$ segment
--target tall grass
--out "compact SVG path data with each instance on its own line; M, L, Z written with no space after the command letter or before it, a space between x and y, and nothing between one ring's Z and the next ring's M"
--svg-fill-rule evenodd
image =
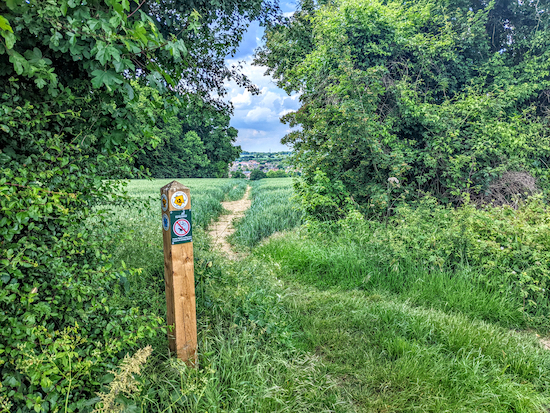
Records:
M187 367L179 361L161 354L149 364L142 377L143 391L133 400L143 411L204 412L342 412L351 411L350 406L335 387L336 383L327 374L318 357L295 348L291 343L291 333L286 315L281 305L281 296L275 285L257 277L258 269L264 274L265 268L261 263L253 262L239 263L232 268L215 259L213 267L201 265L198 269L199 279L197 287L197 308L199 339L199 368L195 370Z
M243 179L239 179L231 189L226 193L225 197L225 201L234 201L242 199L245 193L248 186L248 181L247 181Z
M252 247L259 243L263 239L271 235L276 232L287 230L293 228L301 223L302 215L301 211L297 208L297 204L292 199L293 193L292 182L291 178L282 178L278 179L267 179L251 182L252 189L251 194L252 204L242 220L236 224L236 230L229 241L239 246Z
M180 412L274 412L349 411L349 404L341 396L316 356L296 349L292 344L288 316L280 304L281 298L277 286L257 277L257 270L266 271L265 266L257 262L228 263L211 250L204 228L207 218L222 210L212 206L224 199L241 198L247 182L216 180L192 180L181 182L191 188L192 210L201 224L194 228L194 247L198 329L199 333L199 370L191 369L169 355L166 337L164 333L143 343L153 345L154 351L140 377L142 390L123 402L125 409L147 412L167 411ZM125 261L127 267L143 269L140 274L121 278L119 289L113 292L116 298L129 306L144 306L164 318L166 314L163 259L160 219L160 205L157 192L166 181L132 182L129 189L130 195L146 200L146 205L139 213L116 206L120 228L133 231L131 240L114 252L117 258Z
M358 291L343 292L310 290L306 293L299 287L287 306L294 315L297 339L305 349L321 355L329 374L340 379L343 390L353 401L358 411L375 412L545 412L550 404L550 353L542 348L533 335L517 334L484 322L475 321L461 314L448 314L444 311L415 307L395 297Z
M348 220L329 226L311 224L267 241L241 262L228 262L211 249L200 225L194 233L196 289L199 332L199 369L190 369L169 356L164 333L144 344L153 344L154 352L141 377L142 391L127 401L127 410L191 412L545 412L550 404L550 352L543 350L534 335L505 329L534 326L521 310L523 303L513 294L515 286L509 286L509 291L482 282L481 268L459 260L464 247L459 237L444 241L445 219L437 228L441 250L434 250L431 232L410 228ZM119 210L120 224L134 230L132 241L116 253L128 266L144 268L141 274L121 280L117 298L148 307L165 316L164 283L158 188L163 185L155 182L151 210L136 214ZM241 245L254 245L271 231L261 232L262 225L273 231L283 231L278 217L292 210L290 180L264 180L253 184L253 205L238 229L249 227L249 233L242 232ZM206 215L218 211L209 203L238 196L235 182L227 181L204 182L203 192L198 181L192 193L192 208ZM424 247L414 250L415 238L425 239ZM147 193L136 183L136 196L147 197ZM453 260L453 265L442 265L441 257ZM435 218L425 217L436 227ZM446 237L454 237L454 231L449 230Z
M321 289L383 291L392 293L417 305L440 309L451 312L461 312L475 318L496 323L507 328L520 328L528 326L528 320L520 309L522 304L521 300L511 294L505 294L489 289L477 282L476 269L468 268L454 271L442 269L430 269L418 262L393 256L390 250L377 245L354 243L344 234L327 234L315 237L294 232L282 238L273 240L254 251L257 256L272 260L282 266L285 277L303 282Z
M220 202L227 197L234 197L241 198L246 188L246 183L241 180L235 179L194 179L180 179L179 182L190 188L191 194L191 205L193 213L193 220L194 226L204 228L216 217L223 211ZM155 215L160 216L160 188L173 180L171 179L158 179L150 181L136 180L131 180L127 188L128 194L132 197L148 202L142 212L148 216Z
M381 290L398 294L420 305L460 312L510 328L538 328L548 332L550 328L550 295L548 289L550 285L550 214L536 199L516 211L509 208L477 209L468 205L458 209L446 208L427 200L414 208L402 207L388 224L363 220L353 216L336 223L310 223L306 229L282 240L277 240L261 248L256 252L273 258L298 279L321 288Z

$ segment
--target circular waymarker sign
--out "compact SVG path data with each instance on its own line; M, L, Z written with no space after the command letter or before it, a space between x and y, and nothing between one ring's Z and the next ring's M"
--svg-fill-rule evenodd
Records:
M168 200L166 194L162 194L161 199L161 203L162 211L166 211L168 207Z
M185 219L179 219L174 223L173 228L173 230L174 234L180 237L186 236L190 231L191 227L191 225L189 221Z
M169 227L169 219L167 214L163 214L162 217L163 230L168 231Z
M181 191L176 191L171 197L171 201L172 207L178 209L184 209L188 202L188 198L187 194Z

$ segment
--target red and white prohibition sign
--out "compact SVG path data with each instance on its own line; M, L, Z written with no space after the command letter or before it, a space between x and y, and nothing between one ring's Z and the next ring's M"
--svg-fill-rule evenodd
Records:
M191 226L188 220L184 219L179 219L174 223L173 227L173 231L176 236L181 237L185 236L190 232Z

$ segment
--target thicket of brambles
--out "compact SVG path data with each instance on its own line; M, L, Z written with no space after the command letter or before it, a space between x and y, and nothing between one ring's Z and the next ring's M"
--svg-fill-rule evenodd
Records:
M131 270L114 261L110 253L125 235L109 223L110 216L103 204L121 203L132 209L135 205L120 195L120 184L108 178L132 175L133 156L143 147L160 143L154 128L159 112L174 113L193 97L211 106L221 106L210 96L224 94L223 83L230 78L254 89L238 69L225 67L224 58L234 50L250 20L267 20L276 15L276 4L268 1L186 1L144 2L123 0L59 1L7 1L0 3L0 334L0 399L3 408L12 411L84 411L93 409L87 401L94 397L108 371L145 338L161 333L159 316L136 304L121 305L113 293ZM145 87L155 90L159 99L139 99Z
M304 198L317 204L319 190L329 193L341 208L352 202L364 213L385 215L396 199L415 200L428 193L445 203L460 204L467 195L480 204L502 196L510 204L512 191L498 191L509 184L519 186L521 193L535 191L529 177L536 177L538 188L548 191L550 153L548 119L550 80L550 40L548 2L441 0L418 0L410 2L345 0L337 1L317 1L303 0L296 13L272 26L266 33L266 45L256 53L256 63L264 65L287 92L300 92L301 109L284 117L288 124L301 127L283 138L296 152L297 165L303 169L304 180L298 189ZM322 217L323 207L313 213ZM323 174L329 178L322 186Z

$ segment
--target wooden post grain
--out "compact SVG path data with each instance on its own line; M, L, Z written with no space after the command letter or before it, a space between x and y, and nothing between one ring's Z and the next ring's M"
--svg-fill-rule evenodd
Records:
M197 338L193 248L190 189L175 181L172 182L161 188L161 201L163 232L165 283L167 307L167 323L169 327L169 349L190 366L197 366Z

